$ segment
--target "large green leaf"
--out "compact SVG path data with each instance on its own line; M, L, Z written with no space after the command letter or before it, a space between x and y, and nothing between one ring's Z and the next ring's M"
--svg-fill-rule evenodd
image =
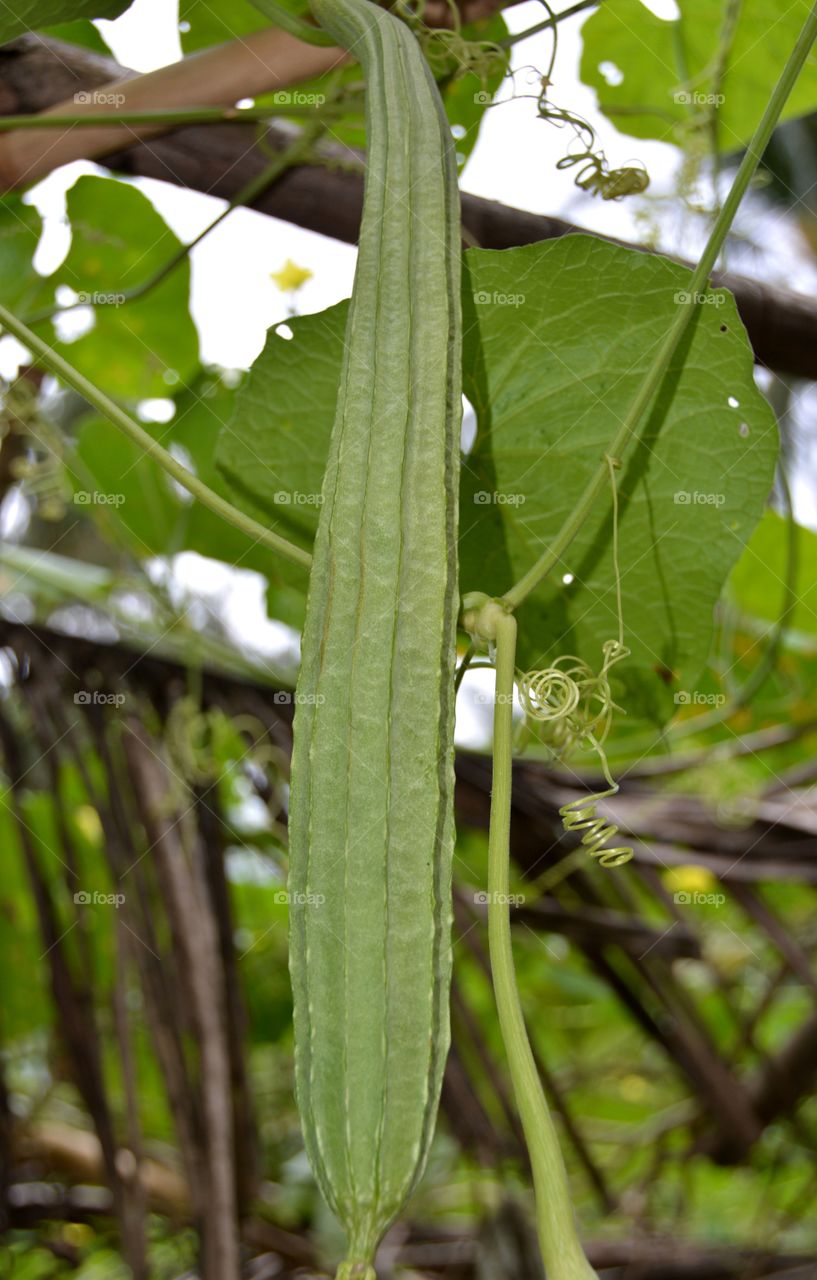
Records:
M553 541L606 451L679 305L687 305L688 271L662 258L623 249L585 235L498 252L475 250L467 254L465 389L477 412L479 431L465 468L461 509L462 585L465 590L505 591ZM714 605L728 572L759 519L771 485L778 435L770 408L754 385L751 351L730 295L708 294L653 403L641 440L627 453L619 480L623 616L632 658L619 668L635 710L660 717L673 676L688 688L707 658ZM597 669L603 640L616 634L611 502L605 493L550 581L520 611L520 661L527 667L563 653L577 653Z
M268 19L248 0L180 0L179 9L182 49L187 53L218 43L242 37L270 25Z
M73 21L67 21L48 27L43 32L46 36L59 39L68 43L88 49L108 57L113 57L112 51L101 36L97 27L89 19L80 19Z
M716 105L720 150L734 150L747 143L810 10L810 0L794 0L774 9L762 0L743 0L731 45L719 73L721 38L725 13L733 7L731 0L678 0L680 17L672 22L655 16L640 0L606 0L583 26L582 80L596 90L600 107L622 133L683 144L690 127L705 127ZM817 82L814 54L784 107L783 118L803 114L817 108Z
M73 342L60 344L64 354L80 371L111 395L130 400L167 395L172 384L192 378L198 366L198 337L189 312L189 262L182 262L167 279L138 299L123 301L123 296L152 277L177 251L181 244L145 195L134 187L116 180L94 176L81 176L67 195L67 209L73 235L67 258L45 284L52 299L57 286L64 285L93 303L94 329Z
M23 34L57 24L74 21L81 18L115 18L129 6L131 0L71 0L71 4L64 0L19 0L14 4L4 4L0 13L0 43L5 43Z
M253 517L303 547L310 548L317 526L323 477L339 381L348 305L345 301L317 315L293 318L284 330L272 329L236 399L235 415L222 434L216 452L216 462L228 482L233 500ZM288 596L278 595L278 616L296 625L302 620L306 577L300 570L281 565L281 575L294 588Z
M667 260L622 249L590 237L577 236L506 251L468 251L465 285L465 389L480 419L477 440L464 464L461 497L461 588L506 591L554 538L603 455L685 293L689 273ZM656 399L642 443L630 451L621 474L621 553L624 617L632 658L620 669L631 712L661 719L670 709L673 678L686 688L706 660L714 605L726 577L761 513L770 487L778 440L773 415L754 384L751 352L730 296L717 292L698 308L693 330ZM346 309L344 303L322 314L291 321L289 342L272 332L237 400L235 416L216 453L237 501L253 516L307 546L316 526L318 509L307 497L319 492L340 369ZM527 667L570 651L599 667L603 640L616 634L610 500L605 496L560 567L556 582L541 588L520 611L520 662Z

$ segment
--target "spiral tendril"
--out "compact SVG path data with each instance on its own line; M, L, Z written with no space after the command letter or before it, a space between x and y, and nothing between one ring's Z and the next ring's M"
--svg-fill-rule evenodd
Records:
M397 0L392 9L415 31L435 78L458 79L470 73L476 74L484 86L495 73L508 71L509 53L493 41L469 40L462 34L462 22L459 8L454 0L446 0L451 19L451 28L425 26L424 22L425 0L413 5L407 0Z
M618 497L614 470L620 465L616 459L607 456L613 503L613 534L612 545L618 627L618 635L603 642L601 668L596 674L588 663L575 655L561 655L549 667L520 675L518 679L519 696L528 719L547 726L547 744L556 758L564 760L580 747L591 747L598 755L608 789L574 799L559 808L565 832L581 832L581 845L604 867L621 866L633 857L633 849L628 846L609 847L619 830L615 823L596 816L597 802L617 793L619 788L611 776L603 745L612 726L613 710L620 710L613 701L609 680L610 668L630 655L624 641L618 527Z
M571 150L555 164L558 171L580 166L573 181L577 187L594 195L600 195L603 200L618 200L628 195L639 194L646 190L649 184L649 175L641 163L610 169L604 152L596 147L595 130L587 120L568 109L560 107L550 101L548 92L552 84L558 44L558 22L548 0L540 0L552 21L552 43L550 61L547 72L540 76L540 90L537 101L539 117L558 126L569 125L574 131L579 150Z

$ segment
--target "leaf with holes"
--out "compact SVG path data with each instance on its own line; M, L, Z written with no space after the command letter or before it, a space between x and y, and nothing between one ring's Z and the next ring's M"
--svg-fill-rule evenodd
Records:
M765 0L742 0L731 38L725 19L734 6L731 0L680 0L678 20L660 19L639 0L608 0L583 24L582 80L597 91L599 107L622 133L641 138L654 138L683 145L695 132L708 131L715 118L721 151L737 150L749 140L809 12L810 0L794 0L773 13ZM781 118L802 115L817 108L815 53L792 91ZM727 35L722 58L722 35Z
M665 259L621 248L588 236L573 236L506 251L471 250L465 255L470 281L464 300L466 393L475 407L479 431L465 464L461 506L461 587L499 594L523 574L555 537L605 453L679 305L688 305L688 271ZM688 689L707 659L714 606L727 575L761 515L770 487L778 448L774 414L754 384L752 354L730 294L707 293L652 405L639 442L628 450L620 476L620 535L624 624L632 658L619 666L630 714L660 720L670 712L673 679ZM528 668L563 653L576 653L598 669L603 640L616 634L611 502L605 496L570 549L555 578L541 586L520 610L520 663Z

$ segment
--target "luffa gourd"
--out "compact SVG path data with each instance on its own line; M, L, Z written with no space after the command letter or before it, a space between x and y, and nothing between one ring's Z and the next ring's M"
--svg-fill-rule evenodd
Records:
M358 262L347 327L345 352L311 575L295 716L290 813L291 973L294 993L297 1091L307 1149L321 1189L348 1233L348 1252L338 1276L373 1277L373 1252L420 1177L432 1138L449 1035L454 679L457 602L457 490L461 409L459 202L451 132L433 79L414 36L403 23L367 0L312 0L319 22L360 61L367 80L367 173Z

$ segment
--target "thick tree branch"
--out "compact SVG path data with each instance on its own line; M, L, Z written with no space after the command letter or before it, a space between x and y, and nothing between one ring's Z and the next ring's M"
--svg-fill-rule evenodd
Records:
M57 98L33 108L46 114L94 115L151 109L176 110L192 107L231 107L237 100L278 90L326 72L346 58L339 49L311 46L276 28L268 28L237 40L210 48L145 75L139 75L108 60L82 50L80 62L64 59L59 80L64 87ZM61 165L78 159L101 157L130 141L152 137L164 131L164 125L107 125L96 128L53 128L10 132L0 136L0 184L7 190L30 184ZM25 45L34 53L33 68L35 75L41 68L39 53L48 45L35 36L26 36L16 46ZM87 77L93 77L93 92L87 92ZM72 46L62 46L61 54Z

